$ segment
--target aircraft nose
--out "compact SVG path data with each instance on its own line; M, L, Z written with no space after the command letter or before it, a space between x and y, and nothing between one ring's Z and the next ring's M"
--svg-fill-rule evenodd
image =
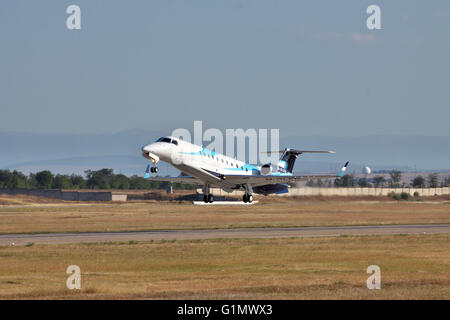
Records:
M149 144L142 147L142 152L148 154L150 153L156 155L161 156L159 155L165 151L159 143L151 143L153 144Z
M146 145L141 148L142 152L142 155L146 158L156 163L159 161L161 154L158 149L159 149L158 145L152 144L148 144L150 145Z
M150 144L148 145L146 145L141 148L143 149L141 149L143 153L149 153L153 151L152 149L152 145Z

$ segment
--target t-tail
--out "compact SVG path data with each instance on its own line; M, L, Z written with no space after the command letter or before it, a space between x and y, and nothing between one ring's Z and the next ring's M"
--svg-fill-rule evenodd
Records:
M294 165L296 160L298 156L304 153L336 153L333 151L320 151L302 150L298 150L286 148L285 150L279 151L278 152L282 153L282 154L278 163L278 167L280 171L283 171L291 173L293 172Z

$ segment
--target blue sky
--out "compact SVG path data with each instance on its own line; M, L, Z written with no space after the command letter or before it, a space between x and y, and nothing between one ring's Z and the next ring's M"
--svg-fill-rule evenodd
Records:
M136 128L171 131L179 126L191 129L194 120L203 120L205 128L281 128L281 136L290 135L360 136L386 134L439 136L450 136L450 36L450 1L391 1L311 1L222 0L164 1L31 1L2 0L0 4L0 131L44 133L95 133L114 132ZM382 31L366 29L366 7L377 3L381 8ZM67 30L66 25L66 9L71 3L81 6L81 30Z

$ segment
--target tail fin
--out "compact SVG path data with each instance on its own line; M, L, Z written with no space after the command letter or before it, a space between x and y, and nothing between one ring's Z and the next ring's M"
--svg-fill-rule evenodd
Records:
M343 166L341 170L338 174L338 177L342 177L344 174L346 170L349 163L349 161L347 161L344 166Z
M297 157L303 153L336 153L333 151L320 151L302 150L298 150L286 148L285 150L278 152L282 153L282 154L278 163L278 166L287 172L292 173L294 166Z

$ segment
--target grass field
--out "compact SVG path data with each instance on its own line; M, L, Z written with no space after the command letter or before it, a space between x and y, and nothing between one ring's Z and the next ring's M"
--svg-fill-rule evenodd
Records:
M202 240L198 241L179 241L143 243L111 243L60 245L41 245L14 247L0 247L0 299L30 298L49 299L91 298L96 299L152 298L163 299L417 299L450 299L450 235L399 235L395 236L370 236L326 238ZM81 268L82 289L73 291L66 289L66 268L73 263ZM366 286L366 268L373 264L381 267L381 290L369 290Z
M184 202L157 201L116 203L78 203L55 201L46 203L32 202L28 199L15 198L14 201L23 203L0 206L0 233L82 232L91 231L127 231L169 229L229 228L252 227L328 226L349 225L450 223L450 201L430 202L386 201L387 197L383 197L382 201L374 200L368 201L319 198L303 200L264 200L260 203L252 206L197 206ZM3 202L7 201L3 196Z
M425 234L421 235L351 236L310 238L266 239L233 239L139 242L36 245L0 247L0 299L139 299L143 298L158 299L450 299L450 234ZM450 203L447 199L419 202L395 201L385 198L363 199L340 198L264 199L257 205L237 207L218 206L212 207L196 206L184 202L154 201L141 201L122 203L75 203L29 197L10 197L0 196L0 233L111 231L167 229L358 225L450 223ZM66 270L69 265L79 265L82 273L82 289L74 292L66 288ZM368 290L366 267L374 264L381 267L382 290Z

